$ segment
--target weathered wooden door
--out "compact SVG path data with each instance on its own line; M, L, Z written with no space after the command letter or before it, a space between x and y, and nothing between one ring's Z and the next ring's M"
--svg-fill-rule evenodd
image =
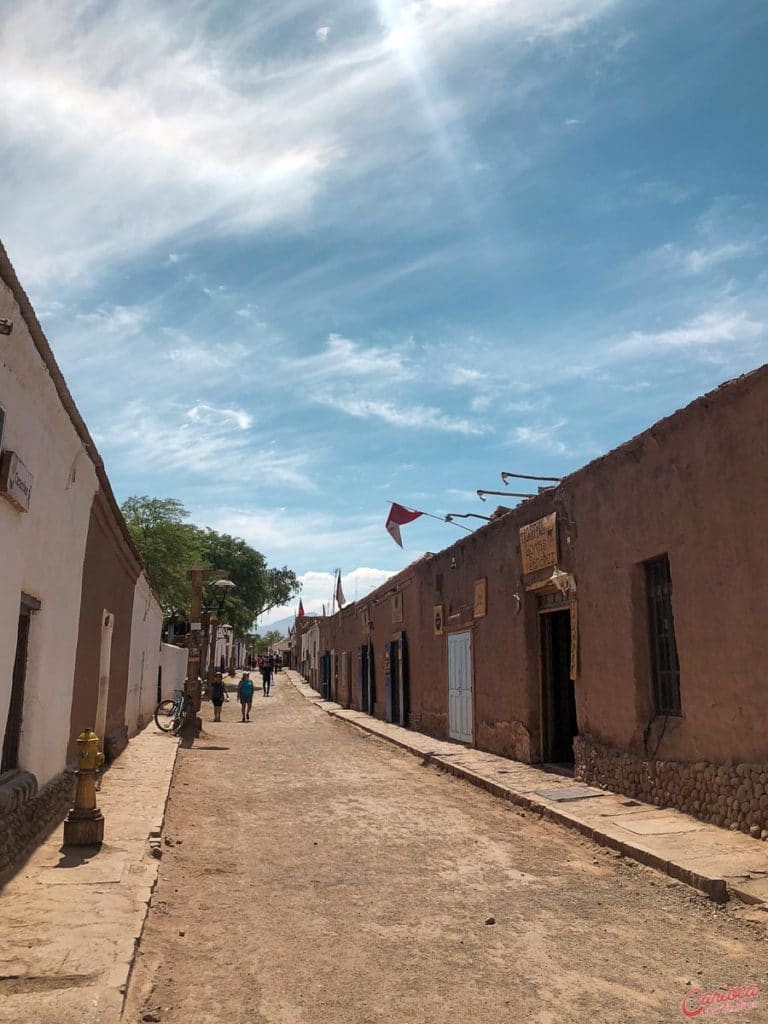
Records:
M448 634L448 692L449 714L449 737L465 743L473 743L472 663L471 632Z

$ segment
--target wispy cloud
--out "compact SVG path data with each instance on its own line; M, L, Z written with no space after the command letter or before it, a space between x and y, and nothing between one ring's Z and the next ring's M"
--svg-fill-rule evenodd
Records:
M473 422L465 418L452 416L434 407L420 405L398 406L391 402L349 397L342 397L329 394L315 397L315 401L360 419L377 419L394 426L409 429L423 429L470 435L482 435L490 432L491 428L487 424Z
M95 434L96 442L134 474L149 472L146 456L148 452L159 453L166 472L182 470L191 475L204 477L212 487L230 487L233 479L241 483L260 479L269 480L272 484L305 491L316 490L316 485L308 473L312 458L312 452L282 452L265 445L250 433L253 418L242 410L216 407L201 403L188 407L172 402L158 404L136 399L113 411L108 427Z
M243 410L224 408L216 408L210 405L200 404L188 409L185 415L192 421L209 427L224 424L233 423L241 430L248 430L253 425L253 417Z
M722 264L726 264L738 259L758 254L763 246L756 239L716 243L709 246L688 248L674 243L666 243L651 254L651 261L659 264L665 268L676 270L688 275L698 275Z
M181 1L117 0L103 4L52 4L46 0L26 0L8 10L0 28L3 68L0 78L0 116L4 145L13 147L15 159L3 167L10 201L0 209L16 260L28 282L77 280L182 236L192 242L197 234L235 235L303 221L343 170L344 180L424 151L431 140L411 122L413 77L408 48L420 36L429 41L430 60L450 64L462 58L456 44L490 31L517 41L523 53L535 37L555 37L574 31L609 8L612 0L475 0L434 0L399 6L396 24L333 34L336 45L318 47L311 61L287 47L271 53L269 63L256 58L264 37L291 29L306 6L300 0L233 11L215 24L207 5L190 5ZM438 106L443 123L466 116L482 97L468 94ZM329 42L330 24L315 29L319 41ZM371 109L377 110L378 131L371 134ZM30 216L35 220L34 245L27 236ZM182 251L174 246L167 258L173 264Z
M77 313L76 320L90 328L95 329L101 334L128 336L138 333L146 326L149 320L149 310L138 306L132 306L114 305L109 307L101 307L94 311Z
M675 327L652 332L634 331L624 338L614 343L608 352L611 356L625 358L647 357L685 349L706 349L711 347L755 343L766 336L766 323L753 319L746 311L716 308L699 315Z
M286 358L282 360L283 369L309 383L363 379L368 378L380 383L393 383L415 379L418 368L409 359L408 345L401 347L366 346L338 334L330 334L325 349L315 355Z
M567 424L567 420L562 419L549 424L523 425L515 428L509 438L509 444L532 448L550 454L566 454L569 450L568 446L558 435Z

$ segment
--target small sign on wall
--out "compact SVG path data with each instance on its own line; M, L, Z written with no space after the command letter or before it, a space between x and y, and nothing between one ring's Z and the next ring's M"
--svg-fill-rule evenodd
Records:
M487 578L482 578L475 581L474 586L474 618L479 618L484 617L487 613Z
M551 514L520 528L520 543L523 574L529 574L556 565L558 558L556 512Z
M442 636L444 632L444 606L440 604L433 607L434 636Z
M392 595L392 623L399 623L403 621L403 594L399 591Z
M21 460L13 451L6 451L0 457L0 495L17 509L25 512L29 511L33 481L33 477Z

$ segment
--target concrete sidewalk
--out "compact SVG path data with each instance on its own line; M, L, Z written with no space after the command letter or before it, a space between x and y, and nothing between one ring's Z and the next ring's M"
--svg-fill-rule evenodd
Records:
M729 832L669 808L660 808L605 790L585 786L570 777L403 728L324 700L307 684L299 673L291 670L286 673L297 690L327 713L399 746L440 769L445 770L499 797L574 829L603 846L608 847L702 891L720 902L733 895L747 903L768 905L768 844L738 833Z
M0 1022L47 1024L109 1024L119 1019L123 997L160 863L150 848L149 839L158 847L179 740L159 732L153 722L137 735L105 774L97 800L105 818L105 842L101 848L61 848L63 829L60 825L0 893Z

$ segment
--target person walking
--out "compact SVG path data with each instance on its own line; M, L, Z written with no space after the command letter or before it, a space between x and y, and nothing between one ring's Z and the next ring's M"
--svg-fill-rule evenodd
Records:
M272 675L272 668L269 661L267 659L262 667L261 672L263 683L263 692L264 696L268 696L270 694Z
M214 722L221 722L221 711L224 701L230 701L226 689L221 673L216 673L215 677L211 690L211 700L214 711Z
M251 680L248 672L245 672L242 677L238 686L238 699L241 705L242 715L241 721L245 722L250 720L250 711L252 706L254 687L253 681Z

